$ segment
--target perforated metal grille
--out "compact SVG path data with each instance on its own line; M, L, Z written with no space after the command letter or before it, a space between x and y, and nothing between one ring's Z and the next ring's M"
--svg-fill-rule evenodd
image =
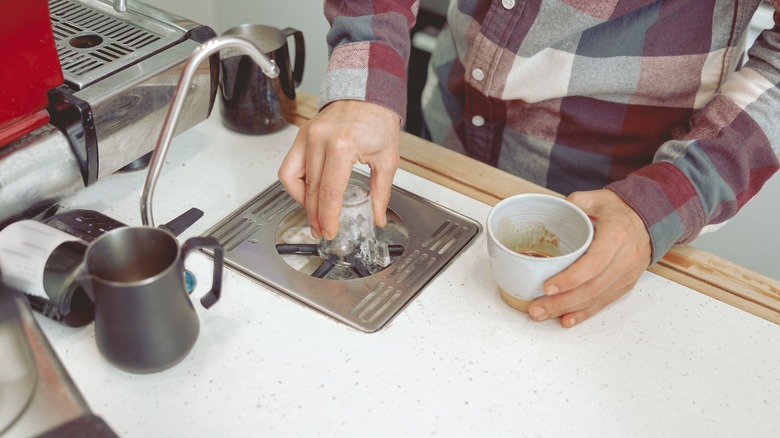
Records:
M85 2L70 0L49 0L49 8L54 38L65 80L75 88L80 89L96 81L136 63L156 52L170 46L183 39L186 35L182 30L129 10L118 16L110 6L99 1Z

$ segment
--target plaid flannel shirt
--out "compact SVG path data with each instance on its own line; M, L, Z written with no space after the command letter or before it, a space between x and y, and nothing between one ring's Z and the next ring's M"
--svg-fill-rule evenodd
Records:
M738 69L748 23L762 0L510 0L482 1L454 0L431 62L429 78L423 96L424 118L434 141L564 194L577 190L609 188L635 209L642 218L651 236L654 263L674 244L690 242L708 225L722 223L735 214L779 167L780 127L773 117L780 100L780 27L764 31L749 51L748 63ZM325 1L325 13L332 26L327 38L331 53L328 72L320 96L320 107L334 100L353 99L370 101L391 108L403 118L406 110L406 65L410 48L409 31L414 23L419 2L398 0L346 1ZM773 0L776 23L780 23L780 0Z

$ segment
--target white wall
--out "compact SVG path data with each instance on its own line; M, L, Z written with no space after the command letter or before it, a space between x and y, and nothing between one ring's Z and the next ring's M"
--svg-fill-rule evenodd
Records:
M777 223L780 219L780 174L776 174L769 180L761 191L751 200L747 203L739 213L716 232L702 235L692 245L773 278L780 279L780 227Z
M325 38L328 26L322 11L323 0L145 0L148 3L211 27L219 34L237 24L252 23L271 25L281 28L292 27L304 32L306 43L306 62L301 89L316 95L325 74L327 63L327 49ZM701 236L692 244L695 246L769 276L780 279L780 227L776 225L780 217L780 175L775 175L758 195L746 205L740 213L717 232ZM757 35L757 30L771 26L771 14L767 14L765 5L764 13L757 16L750 41Z
M252 23L270 25L280 28L292 27L303 32L306 46L304 75L300 88L309 93L317 95L326 71L327 61L327 48L325 37L329 26L324 16L322 0L218 0L221 32L239 24Z
M151 5L168 12L173 13L197 23L207 25L219 33L221 32L215 27L214 23L219 23L219 12L217 7L218 1L214 0L141 0L145 3ZM130 7L135 0L128 0ZM112 0L102 0L106 2Z
M305 43L305 57L304 74L300 89L317 96L327 67L327 48L325 37L329 26L323 12L323 0L143 0L144 2L210 27L220 34L234 26L248 23L270 25L281 29L291 27L303 32ZM291 38L289 44L293 44Z

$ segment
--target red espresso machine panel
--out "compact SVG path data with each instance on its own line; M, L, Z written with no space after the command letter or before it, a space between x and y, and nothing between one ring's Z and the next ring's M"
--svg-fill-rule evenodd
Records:
M10 1L2 0L0 4L0 64L0 148L49 122L49 115L46 109L48 102L47 92L64 83L63 76L54 42L47 0L36 0Z

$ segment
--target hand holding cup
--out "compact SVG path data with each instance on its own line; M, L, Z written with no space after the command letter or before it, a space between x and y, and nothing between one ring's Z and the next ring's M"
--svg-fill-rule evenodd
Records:
M488 250L493 274L499 287L502 299L517 310L527 311L531 301L544 295L543 285L546 280L574 263L588 248L594 236L593 225L588 217L581 209L570 202L554 196L541 194L521 194L506 198L492 208L487 218Z

